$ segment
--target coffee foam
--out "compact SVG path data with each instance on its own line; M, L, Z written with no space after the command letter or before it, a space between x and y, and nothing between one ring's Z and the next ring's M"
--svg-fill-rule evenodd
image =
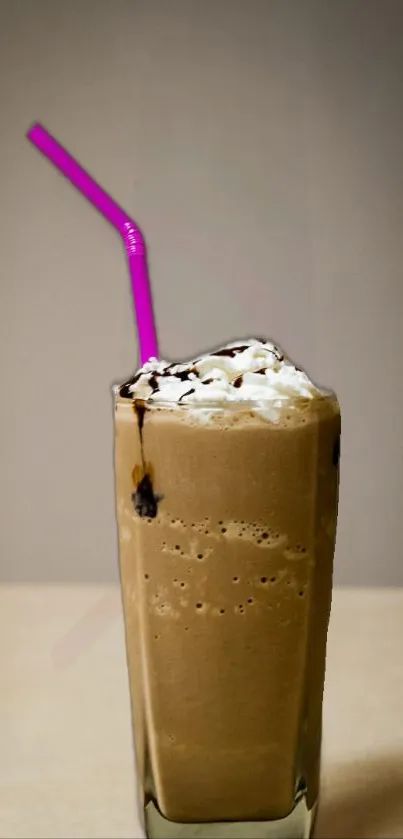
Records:
M269 419L276 421L282 408L296 400L310 400L324 394L309 378L305 372L293 364L275 344L254 339L235 342L184 363L170 363L152 358L130 379L116 390L121 397L142 401L150 405L167 404L173 406L185 405L196 408L199 418L209 420L224 408L242 404L253 403L255 411Z

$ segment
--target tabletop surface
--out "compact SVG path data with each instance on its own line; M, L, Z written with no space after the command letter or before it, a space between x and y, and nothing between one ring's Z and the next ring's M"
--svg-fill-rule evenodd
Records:
M0 835L3 839L139 839L142 835L136 813L135 782L121 604L118 588L111 586L5 586L0 589L0 655L2 674L0 692ZM334 594L329 640L325 699L321 805L316 830L316 839L402 839L403 830L403 589L337 589Z

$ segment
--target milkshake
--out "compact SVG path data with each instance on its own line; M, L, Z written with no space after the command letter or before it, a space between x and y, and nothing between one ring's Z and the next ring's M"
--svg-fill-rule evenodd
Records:
M147 836L159 839L166 837L309 837L318 794L327 628L330 612L339 479L340 415L336 397L320 389L272 343L252 339L231 344L186 363L170 364L152 359L132 379L115 389L115 467L120 566L138 782Z

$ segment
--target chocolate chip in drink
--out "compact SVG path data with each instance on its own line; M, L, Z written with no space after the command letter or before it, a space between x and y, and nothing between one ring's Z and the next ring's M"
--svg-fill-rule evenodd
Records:
M233 385L235 388L239 388L242 386L243 382L243 375L240 375L234 380Z
M139 483L136 490L131 497L135 510L140 517L155 518L158 512L158 504L162 499L163 495L158 495L154 493L150 477L147 473Z

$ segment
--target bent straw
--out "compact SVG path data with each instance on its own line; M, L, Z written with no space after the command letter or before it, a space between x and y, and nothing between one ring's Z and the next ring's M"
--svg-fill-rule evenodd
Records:
M142 234L137 225L91 177L78 163L39 123L35 123L27 133L27 137L96 208L118 231L123 240L128 258L135 312L137 323L141 366L152 357L158 357L158 348L146 256L146 247Z

